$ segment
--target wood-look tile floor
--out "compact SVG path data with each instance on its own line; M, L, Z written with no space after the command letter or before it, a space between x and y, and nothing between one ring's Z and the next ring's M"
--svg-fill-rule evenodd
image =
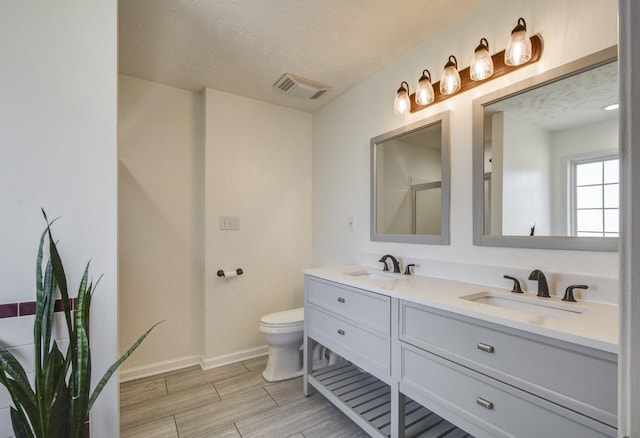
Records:
M270 383L264 380L261 374L266 364L267 356L256 358L204 371L198 366L124 383L120 387L120 429L122 438L138 437L151 438L244 438L251 437L270 438L365 438L369 436L318 393L307 398L302 394L302 377L280 382Z

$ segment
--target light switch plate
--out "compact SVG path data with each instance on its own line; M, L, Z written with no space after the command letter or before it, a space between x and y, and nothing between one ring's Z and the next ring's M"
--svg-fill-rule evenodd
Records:
M220 230L238 230L240 229L239 218L238 216L221 216L219 217L220 223Z

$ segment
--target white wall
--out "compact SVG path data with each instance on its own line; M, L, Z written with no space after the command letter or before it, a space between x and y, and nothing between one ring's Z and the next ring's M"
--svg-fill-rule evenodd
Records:
M260 316L271 312L299 307L303 304L303 284L302 269L311 264L311 114L208 89L205 95L205 251L204 366L208 367L233 360L244 355L264 352L264 341L259 331ZM240 230L219 230L219 216L239 216ZM244 274L236 278L224 279L216 276L217 269L232 270L242 267Z
M522 118L510 113L505 113L503 119L502 172L502 235L528 236L531 228L535 225L535 234L545 236L550 235L551 227L551 212L552 208L550 183L551 175L550 148L551 144L550 135L548 131Z
M123 365L123 378L136 375L139 370L145 373L199 363L202 345L203 266L204 206L204 95L122 75L119 79L119 118L118 141L119 175L119 304L120 352L124 352L149 327L158 321L165 321L155 331Z
M117 173L116 150L117 72L117 1L71 0L63 3L47 1L1 2L0 7L0 135L0 206L0 273L3 303L34 300L35 263L39 236L45 224L39 210L43 206L51 217L62 216L54 227L71 290L77 289L86 262L91 259L91 272L94 279L105 273L93 300L91 326L94 381L98 380L117 355ZM91 416L93 438L118 436L117 374L98 399ZM0 320L0 341L14 337L13 321ZM8 413L0 407L0 424L8 421Z
M165 321L125 365L123 377L129 379L198 363L209 367L266 352L264 340L258 330L261 315L302 305L303 293L302 269L311 264L311 114L211 90L203 95L121 75L119 113L120 295L121 352L125 350L147 327L159 320ZM219 216L239 216L241 230L219 230ZM236 279L223 279L216 276L217 269L230 270L241 268L246 272Z
M482 262L505 267L539 268L551 272L598 273L609 276L618 276L618 253L608 253L494 248L472 246L472 100L497 89L613 45L617 43L617 3L613 0L538 0L534 2L523 0L497 0L416 48L390 66L341 96L314 114L313 147L313 265L356 263L366 253L387 254L474 263ZM452 110L451 135L451 246L414 245L373 242L369 240L369 138L432 115L445 110ZM487 37L494 51L503 50L511 30L519 17L525 17L530 32L542 34L545 46L539 62L416 113L404 116L393 115L392 107L395 91L402 80L416 82L423 68L430 68L437 82L442 67L451 53L458 57L461 68L467 67L479 37ZM352 215L357 225L355 232L348 232L345 220Z

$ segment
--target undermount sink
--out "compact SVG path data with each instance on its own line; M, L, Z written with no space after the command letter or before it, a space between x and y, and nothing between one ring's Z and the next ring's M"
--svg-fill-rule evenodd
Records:
M578 316L588 310L587 308L571 304L560 303L555 301L548 301L548 298L529 297L515 294L508 294L496 292L485 291L478 293L461 297L460 298L465 300L512 310L516 310L544 317L563 319L568 319Z
M383 281L403 279L407 278L409 276L398 273L394 273L382 271L357 271L353 272L347 272L344 274L356 277L365 277L369 279L379 281Z

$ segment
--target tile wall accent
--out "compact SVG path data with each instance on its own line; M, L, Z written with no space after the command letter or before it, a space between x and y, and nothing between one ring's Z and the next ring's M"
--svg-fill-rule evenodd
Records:
M0 318L10 318L14 317L34 315L36 311L36 301L30 301L28 302L0 304ZM56 312L61 312L63 309L62 300L57 299L54 308ZM71 309L75 311L76 302L76 298L70 298Z

